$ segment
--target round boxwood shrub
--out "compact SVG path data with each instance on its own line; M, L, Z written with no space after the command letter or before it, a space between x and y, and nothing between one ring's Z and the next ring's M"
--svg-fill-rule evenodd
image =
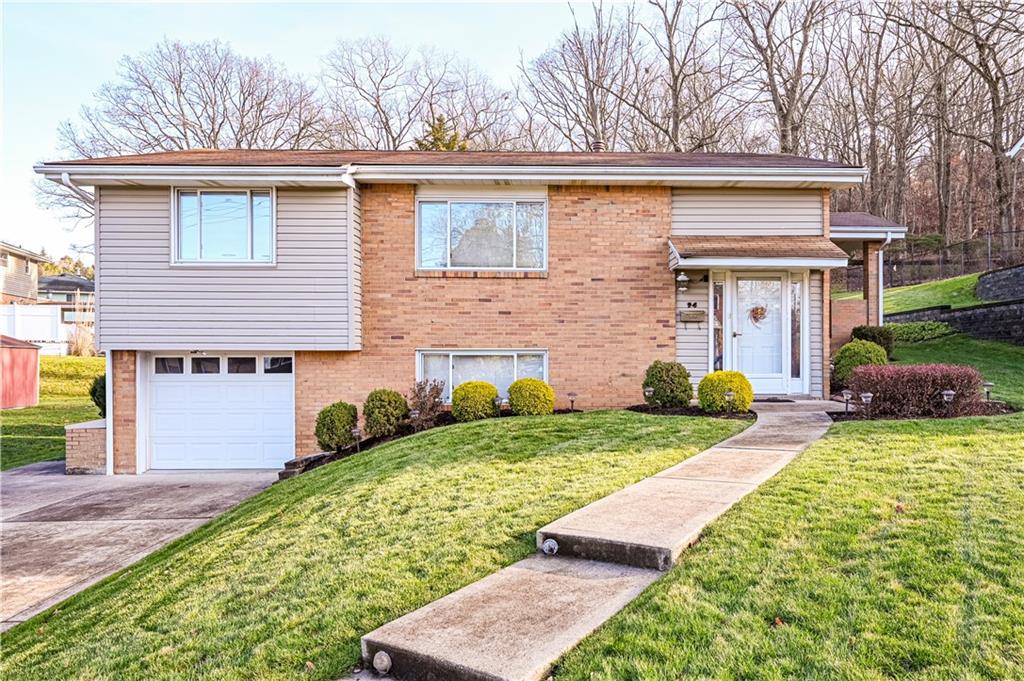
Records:
M834 367L834 378L841 385L846 385L849 381L853 369L859 366L870 365L887 365L888 356L884 348L874 342L858 339L843 345L836 354L833 361Z
M715 371L705 376L700 382L698 388L698 401L702 410L709 413L720 413L728 411L730 407L725 394L730 391L734 393L731 410L735 412L745 412L749 410L753 400L753 390L749 381L742 372L734 371Z
M368 395L363 406L365 429L368 435L376 437L385 437L395 434L402 422L409 415L409 407L406 398L396 391L388 389L375 389Z
M653 389L653 394L649 397L645 396L645 400L649 405L672 408L687 407L694 394L689 373L683 365L677 362L668 362L656 360L647 368L643 385L644 390L649 387Z
M92 401L98 409L100 417L105 418L106 406L105 402L106 376L101 374L93 379L89 392L90 397Z
M455 388L452 395L452 415L457 421L465 422L498 416L498 408L494 402L498 395L498 391L494 385L483 381L468 381Z
M357 409L354 405L343 402L337 402L323 408L319 413L316 421L315 434L319 446L326 451L337 451L346 446L355 442L352 433L357 424Z
M537 415L552 414L554 409L555 395L554 390L542 380L534 378L524 378L516 381L509 387L508 394L509 405L513 413L520 415Z
M894 345L894 331L887 326L860 325L853 328L851 334L853 339L866 340L877 344L884 348L888 358L891 359L893 355Z

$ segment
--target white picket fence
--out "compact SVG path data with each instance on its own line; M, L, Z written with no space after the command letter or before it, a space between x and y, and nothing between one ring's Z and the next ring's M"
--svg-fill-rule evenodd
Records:
M68 341L75 324L61 323L61 305L29 305L8 304L0 306L0 333L41 346L40 353L46 355L68 355Z

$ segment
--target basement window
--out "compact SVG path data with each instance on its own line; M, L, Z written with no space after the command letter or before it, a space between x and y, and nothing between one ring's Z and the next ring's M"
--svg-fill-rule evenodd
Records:
M494 385L503 399L507 398L509 386L516 380L523 378L536 378L547 381L547 352L542 350L499 350L425 351L418 352L417 372L418 380L437 380L444 383L444 401L450 403L452 388L469 381L484 381Z

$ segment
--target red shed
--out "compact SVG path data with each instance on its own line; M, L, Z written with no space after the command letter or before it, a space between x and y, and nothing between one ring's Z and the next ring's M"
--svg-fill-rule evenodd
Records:
M0 382L2 382L2 397L0 397L0 408L4 409L36 406L39 400L39 346L4 335L0 335Z

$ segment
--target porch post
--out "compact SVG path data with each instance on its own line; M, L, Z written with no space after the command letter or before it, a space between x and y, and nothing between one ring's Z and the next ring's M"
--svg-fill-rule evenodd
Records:
M863 295L866 307L865 321L867 325L879 325L881 320L879 315L880 305L879 276L879 242L871 241L864 241L863 246Z

